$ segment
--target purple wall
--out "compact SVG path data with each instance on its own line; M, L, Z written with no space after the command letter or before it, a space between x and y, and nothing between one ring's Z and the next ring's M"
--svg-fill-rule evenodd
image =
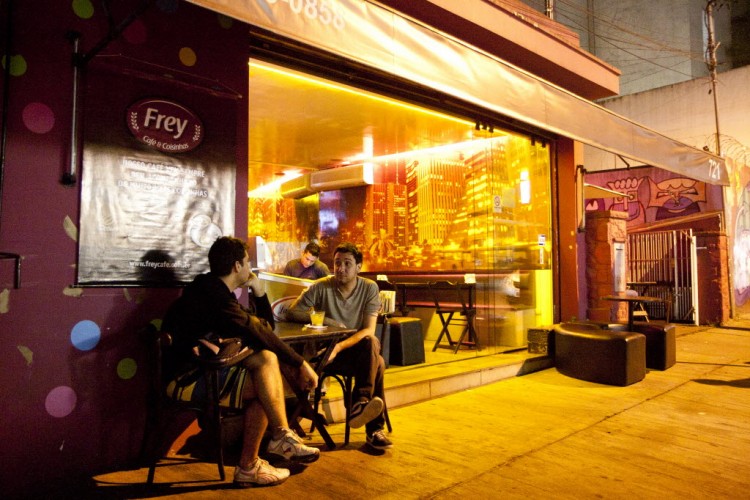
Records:
M0 482L4 496L28 495L37 488L53 489L64 480L74 479L132 464L139 450L144 425L146 376L145 353L136 331L161 316L179 289L109 288L72 289L76 274L78 216L80 185L64 186L59 182L67 166L71 116L71 45L64 36L73 30L81 33L81 52L88 52L105 37L108 23L100 1L13 1L10 78L1 82L11 91L7 114L7 140L0 224L0 251L22 255L21 288L13 289L13 268L7 260L0 264L0 403L3 407L0 441L3 445L3 465L0 469ZM247 96L247 27L183 2L158 0L98 56L117 54L162 67L189 83L210 79ZM236 236L246 237L247 211L247 168L237 169ZM237 102L237 165L247 165L247 104L244 97ZM115 24L121 23L142 1L111 2ZM7 24L6 2L2 4L3 43Z

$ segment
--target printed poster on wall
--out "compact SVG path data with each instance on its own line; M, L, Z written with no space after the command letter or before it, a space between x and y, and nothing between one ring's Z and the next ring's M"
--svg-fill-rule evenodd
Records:
M207 251L218 236L234 234L235 175L236 100L200 89L152 80L138 79L103 70L88 74L84 114L84 128L79 241L78 284L165 286L188 282L197 274L208 270Z

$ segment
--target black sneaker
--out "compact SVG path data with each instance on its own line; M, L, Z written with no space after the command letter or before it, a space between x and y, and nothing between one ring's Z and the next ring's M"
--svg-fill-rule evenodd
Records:
M385 405L380 397L375 397L370 400L362 400L354 404L353 404L349 419L349 425L353 428L358 428L363 426L381 414Z
M386 449L391 448L393 444L385 435L384 431L381 429L367 435L366 441L369 446L376 449Z

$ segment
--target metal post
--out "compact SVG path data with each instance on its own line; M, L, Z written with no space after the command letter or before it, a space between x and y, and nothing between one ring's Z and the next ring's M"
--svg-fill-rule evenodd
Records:
M79 155L79 139L80 135L79 130L79 87L81 67L80 42L80 33L72 32L67 35L73 45L72 58L73 70L72 93L72 102L69 162L68 169L63 175L61 180L62 184L69 185L74 185L76 182L76 177L80 160Z
M716 89L717 77L717 68L716 51L721 43L715 43L714 36L714 25L713 10L717 0L708 0L706 8L707 44L706 54L711 86L711 92L713 96L716 134L716 152L717 156L721 156L720 132L718 106L718 101Z

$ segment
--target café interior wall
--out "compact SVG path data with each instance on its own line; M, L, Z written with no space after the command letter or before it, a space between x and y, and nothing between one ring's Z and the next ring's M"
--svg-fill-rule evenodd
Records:
M0 329L3 341L0 368L0 402L3 412L0 440L3 444L3 466L0 470L0 487L5 498L58 489L66 481L134 463L139 451L145 418L146 365L144 347L137 333L144 324L161 318L167 305L180 293L176 288L75 287L80 184L64 185L59 181L68 167L72 84L71 47L65 33L79 31L82 52L87 52L105 37L109 25L99 2L15 2L11 21L1 18L2 27L13 26L9 78L1 83L9 92L0 235L0 251L21 254L21 286L15 289L13 261L0 260ZM245 94L247 70L246 27L186 2L155 2L122 33L96 57L117 54L151 69L158 68L191 85L211 81ZM246 100L238 100L237 165L246 165L247 143ZM237 195L235 227L239 237L246 237L247 200ZM143 3L133 0L109 5L117 24ZM237 168L237 193L245 192L247 184L246 168Z

